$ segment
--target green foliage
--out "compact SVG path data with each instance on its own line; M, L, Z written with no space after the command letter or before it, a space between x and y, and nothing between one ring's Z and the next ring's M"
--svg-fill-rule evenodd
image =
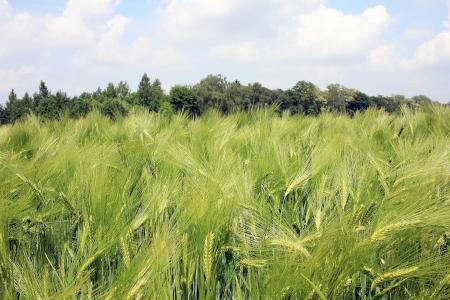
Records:
M310 82L300 81L290 90L287 91L285 96L282 101L282 108L291 112L291 114L302 114L315 115L319 114L321 110L320 91L315 85Z
M212 110L193 120L179 113L169 118L144 110L133 112L118 122L111 122L96 111L82 119L42 122L32 116L13 125L0 127L0 299L448 299L450 295L450 231L450 107L433 105L413 110L403 108L397 115L373 109L352 116L324 113L316 117L279 115L267 110L240 112L226 116Z
M48 119L55 119L59 118L58 102L56 96L47 96L49 97L41 98L38 105L36 109L36 113L41 116Z
M13 88L10 93L8 97L8 101L7 101L5 110L9 122L12 123L16 122L21 117L20 112L19 102L17 98L17 96Z
M117 99L106 99L101 105L101 112L106 116L113 120L122 117L126 116L128 112L128 110L125 103Z
M145 74L144 74L139 84L139 87L137 92L138 98L138 104L147 107L151 111L158 111L161 104L164 101L165 97L163 90L162 90L160 81L156 80L151 84L149 77Z
M22 99L18 98L13 89L1 113L0 124L14 123L30 114L39 115L42 120L48 119L53 120L65 115L75 118L81 117L93 110L102 111L111 118L117 108L120 116L126 112L117 106L121 106L126 110L142 107L152 112L160 112L164 115L170 115L175 111L185 111L190 117L197 117L212 109L216 110L225 115L241 111L247 112L260 109L271 108L280 115L288 111L291 115L299 114L316 116L326 111L353 116L372 107L391 113L400 113L402 107L417 110L431 105L440 105L425 96L416 96L410 99L402 95L384 96L369 96L359 91L336 84L329 85L326 90L322 91L309 81L299 81L293 88L286 90L272 90L257 82L243 85L237 80L230 82L222 75L209 75L192 87L174 86L168 96L165 94L158 79L152 82L148 76L144 73L136 92L131 91L127 82L121 81L116 85L110 82L105 89L99 88L92 93L84 92L80 95L72 98L62 91L52 94L44 82L40 82L38 92L34 94L32 98L26 92Z
M0 125L7 124L9 122L7 113L6 111L0 103Z
M201 112L205 111L212 108L221 111L225 113L228 108L226 104L226 91L227 83L226 78L220 75L208 75L205 79L201 80L198 84L193 87L197 95L201 100L200 107Z
M92 111L92 106L91 102L88 98L82 97L78 97L80 98L75 98L71 101L69 109L69 115L74 118L84 117L85 116L91 111Z
M176 111L181 111L185 112L191 116L199 116L200 114L199 100L195 92L191 88L184 86L176 86L171 89L169 99L170 97L170 103Z

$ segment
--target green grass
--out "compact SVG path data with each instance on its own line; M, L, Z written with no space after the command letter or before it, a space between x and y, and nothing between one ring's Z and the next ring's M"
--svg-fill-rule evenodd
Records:
M42 123L32 116L17 125L0 127L0 299L448 299L450 295L450 109L443 107L431 107L419 112L404 111L395 117L372 109L353 118L329 114L317 117L287 116L279 117L268 111L235 114L225 118L212 111L194 121L181 115L167 116L137 112L114 122L94 113L84 119Z

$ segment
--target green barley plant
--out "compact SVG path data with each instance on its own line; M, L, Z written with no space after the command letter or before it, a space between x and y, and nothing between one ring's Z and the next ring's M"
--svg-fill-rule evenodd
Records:
M74 120L44 121L32 116L14 125L0 127L0 299L450 299L450 109L443 106L431 106L418 111L404 109L396 116L372 109L351 117L326 113L316 117L279 115L270 110L238 112L225 117L212 110L196 120L182 114L159 114L136 110L112 121L95 112L82 119Z

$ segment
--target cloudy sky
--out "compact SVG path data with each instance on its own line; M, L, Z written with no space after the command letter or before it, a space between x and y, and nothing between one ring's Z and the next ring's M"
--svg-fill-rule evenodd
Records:
M245 83L257 81L273 88L288 88L300 80L310 80L323 89L328 83L336 82L373 94L403 94L410 96L423 93L441 102L450 101L450 0L197 0L0 0L0 102L4 102L12 87L21 95L26 91L35 92L40 79L44 79L52 90L63 89L71 95L125 79L135 89L142 73L147 72L151 78L159 77L166 89L175 84L188 84L196 82L207 74L223 74L229 79L238 79Z

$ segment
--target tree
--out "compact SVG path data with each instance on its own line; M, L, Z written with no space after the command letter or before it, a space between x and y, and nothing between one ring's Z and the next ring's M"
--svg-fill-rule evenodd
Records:
M57 108L59 112L60 113L61 113L67 109L70 103L70 99L65 92L59 91L55 94L55 99Z
M117 95L119 98L123 99L129 95L130 93L130 89L128 83L125 81L120 81L116 89Z
M58 119L60 115L59 112L56 97L54 96L50 96L48 97L42 98L39 102L39 104L36 110L37 114L45 118L50 119Z
M21 110L19 106L19 102L17 98L17 96L13 88L10 93L8 97L8 102L7 100L5 109L7 117L9 123L15 123L21 116Z
M346 102L345 87L342 86L338 84L330 84L327 88L327 97L326 95L327 101L327 106L329 110L334 112L345 113L346 109Z
M158 79L151 83L149 78L147 74L144 74L139 84L139 87L137 92L138 96L138 104L147 107L151 111L158 111L161 104L164 100L165 96L163 90L162 90L160 81Z
M370 105L370 101L369 96L362 92L358 91L356 91L354 96L352 100L347 103L347 107L346 108L347 112L351 115L353 115L358 111L363 111L368 109Z
M194 86L194 90L199 98L200 104L200 109L202 113L208 109L213 108L225 112L228 108L225 102L226 100L226 94L227 82L225 77L221 75L208 75L205 79L201 80L198 84Z
M22 109L24 114L28 114L28 113L32 112L33 100L28 93L25 93L23 99L22 97L21 103Z
M124 103L121 101L117 99L107 99L106 101L102 103L101 108L101 112L108 117L113 120L127 115L128 111Z
M17 100L17 114L18 114L17 118L19 119L31 113L32 113L33 100L32 99L27 92L24 96L22 99Z
M228 112L233 109L245 111L249 109L251 105L250 94L250 88L241 84L238 80L236 80L228 84L226 91L226 100L228 108L227 107Z
M408 99L403 95L394 95L390 97L389 97L387 102L386 105L385 110L390 113L399 112L402 105L404 105L408 103Z
M69 115L74 118L77 118L86 116L92 109L92 99L89 97L80 97L82 96L75 98L70 102L69 111Z
M424 95L418 95L411 98L412 102L415 103L420 106L430 105L432 102L432 100L428 97Z
M176 111L183 111L187 113L191 116L196 116L200 115L200 111L199 102L198 98L194 91L190 88L185 86L174 86L170 92L170 102Z
M103 95L107 97L108 98L116 98L118 97L118 93L116 89L116 88L113 83L109 83L107 87L103 92Z
M0 104L0 125L6 124L8 123L8 119L6 111L4 107Z
M40 81L39 90L39 95L43 98L49 97L50 95L51 94L44 81Z
M44 81L40 81L38 93L34 94L33 99L33 111L37 112L38 106L39 108L40 103L43 99L48 98L51 94L51 93L46 85Z
M251 85L249 85L250 98L250 102L253 107L261 108L270 106L275 103L276 99L275 97L275 93L269 89L263 86L259 83L254 83Z
M281 106L285 109L288 109L292 114L303 113L310 115L316 115L320 113L321 109L321 103L320 99L319 90L315 85L310 82L304 81L300 81L291 89L287 91L285 96L283 98L283 102Z

